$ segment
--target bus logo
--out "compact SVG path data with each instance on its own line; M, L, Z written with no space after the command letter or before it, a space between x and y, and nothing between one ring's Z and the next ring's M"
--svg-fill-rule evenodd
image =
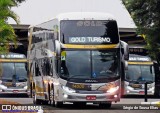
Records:
M95 72L92 74L92 77L96 78L97 76Z
M95 80L85 80L85 82L88 82L95 83L99 81Z

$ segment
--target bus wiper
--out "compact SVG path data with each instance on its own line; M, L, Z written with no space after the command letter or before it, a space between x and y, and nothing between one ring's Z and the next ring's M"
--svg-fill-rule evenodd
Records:
M150 80L141 80L141 82L153 83L152 82L154 81Z
M131 82L138 83L141 82L136 79L132 80L128 80Z
M18 81L21 81L26 82L27 80L27 78L25 77L18 77Z
M71 79L72 78L74 78L78 76L82 76L80 75L70 75L72 76L68 77L67 81Z
M12 78L3 78L2 81L7 82L12 82Z
M26 77L18 76L19 79L28 79Z

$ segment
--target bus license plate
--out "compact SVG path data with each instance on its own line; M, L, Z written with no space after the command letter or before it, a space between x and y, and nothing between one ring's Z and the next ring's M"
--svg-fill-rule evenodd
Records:
M18 93L20 91L16 90L13 90L13 93Z
M139 94L144 94L144 91L140 91Z
M96 96L86 96L86 100L96 100Z

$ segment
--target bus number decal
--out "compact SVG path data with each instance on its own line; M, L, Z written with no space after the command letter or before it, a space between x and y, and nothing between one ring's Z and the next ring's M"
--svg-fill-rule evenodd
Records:
M134 88L140 88L142 86L139 84L132 84L131 86Z
M72 84L72 88L79 89L84 89L86 87L82 84Z

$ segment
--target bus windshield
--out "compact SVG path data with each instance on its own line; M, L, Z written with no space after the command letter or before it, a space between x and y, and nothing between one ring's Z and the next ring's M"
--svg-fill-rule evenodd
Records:
M128 70L126 72L126 80L131 81L135 81L139 82L146 81L154 81L154 72L153 65L128 65Z
M119 38L118 29L116 21L112 20L62 20L60 24L60 29L61 29L60 33L61 41L66 44L115 44L119 43Z
M2 76L1 74L1 76L3 81L13 82L11 81L14 79L15 79L19 82L26 82L27 80L27 71L25 67L25 63L1 63Z
M118 59L120 59L116 57L120 56L118 54L118 52L114 51L110 51L104 50L106 51L100 51L96 50L94 51L62 51L61 56L61 76L67 78L80 78L84 79L93 78L102 78L115 77L119 76L118 71L118 64L119 66Z

